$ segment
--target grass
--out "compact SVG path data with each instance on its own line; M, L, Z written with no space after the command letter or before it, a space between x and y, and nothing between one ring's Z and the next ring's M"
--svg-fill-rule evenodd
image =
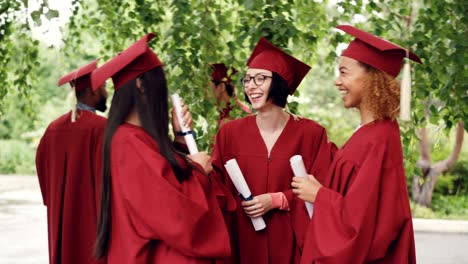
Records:
M431 208L424 207L416 204L411 200L411 204L412 216L415 218L438 219L461 220L468 220L468 196L444 196L435 194L433 197L432 206Z

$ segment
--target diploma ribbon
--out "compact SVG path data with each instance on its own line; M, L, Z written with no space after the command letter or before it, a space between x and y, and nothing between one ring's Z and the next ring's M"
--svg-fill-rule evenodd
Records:
M247 201L253 200L253 196L251 194L250 196L246 198L241 194L239 192L239 196L240 196L242 200Z

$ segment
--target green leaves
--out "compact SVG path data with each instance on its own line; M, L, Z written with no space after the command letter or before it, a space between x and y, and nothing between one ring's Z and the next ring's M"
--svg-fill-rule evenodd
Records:
M424 82L417 82L415 85L417 89L423 89L430 93L431 97L444 103L447 113L443 116L443 120L449 128L455 121L464 120L466 125L468 111L467 107L468 101L466 78L463 74L466 73L467 68L466 63L467 59L466 50L467 45L465 40L467 30L466 5L459 1L443 2L432 0L427 0L421 8L419 14L418 18L415 22L415 31L413 35L416 40L415 50L420 54L424 61L424 65L418 65L415 78L417 80L424 80ZM436 115L437 110L431 109L431 115ZM431 117L432 122L435 122L436 117ZM423 74L430 71L429 75Z
M49 9L45 14L46 18L50 20L50 19L55 18L59 16L59 12L56 10Z
M209 90L209 64L219 62L234 66L242 73L246 68L245 63L259 37L263 36L313 67L299 90L297 106L299 113L319 120L332 130L341 131L353 131L353 123L343 126L336 121L341 118L348 118L339 98L333 89L333 73L339 53L336 48L340 43L348 43L352 38L333 29L337 24L352 24L409 48L423 59L424 65L412 64L413 90L412 111L413 123L404 125L413 128L424 124L426 111L431 112L430 123L443 122L448 129L462 119L468 127L467 59L467 6L461 1L439 1L433 0L415 1L411 7L404 1L350 1L346 0L336 1L281 0L273 2L264 0L209 0L205 1L187 0L108 0L86 1L72 0L73 14L65 31L63 51L67 60L63 62L62 68L71 69L96 57L101 57L101 64L147 32L154 32L157 36L150 44L164 63L170 91L179 93L189 103L198 123L196 128L201 136L200 144L206 149L211 144L212 136L217 130L217 111ZM0 67L0 111L6 111L1 104L4 96L12 90L16 90L23 96L32 98L37 79L28 71L42 66L38 58L37 43L30 40L28 25L16 18L17 11L27 7L27 0L7 0L0 3L1 16L9 18L0 21L0 64L5 65L15 65L14 69ZM30 14L29 21L39 25L43 19L53 19L59 15L57 10L49 9L45 1ZM403 133L406 148L414 146L415 133ZM21 45L21 51L16 47L19 37L27 43ZM405 19L412 15L409 29ZM243 99L242 89L238 88L238 96ZM337 135L339 141L346 140Z
M39 10L38 10L31 12L31 18L37 26L41 26L42 22L41 17L43 13L42 10L43 9Z
M176 0L148 1L143 0L123 1L100 0L95 4L79 6L80 10L69 25L70 54L80 51L81 43L76 41L84 34L92 36L100 46L99 55L109 58L145 33L154 31L158 37L150 44L164 63L171 91L178 92L188 101L193 102L192 113L217 113L207 94L209 63L221 62L230 64L242 71L245 67L245 63L255 43L261 36L265 36L276 45L287 50L312 66L318 63L330 74L336 63L336 44L350 42L350 37L331 30L338 24L352 24L410 48L423 58L425 65L413 65L414 87L413 114L416 126L422 123L426 101L443 102L448 112L439 116L439 107L432 110L432 123L442 119L449 126L454 123L456 116L466 118L466 106L455 95L467 87L462 82L466 56L462 51L463 35L456 32L466 32L465 6L455 3L440 3L434 0L416 3L411 7L404 1L383 2L379 1L339 1L334 5L302 0L290 1L277 1L273 4L267 0L189 1ZM411 10L413 16L410 28L405 25ZM208 124L217 118L204 115ZM355 19L364 22L359 25Z
M40 6L38 10L35 10L30 13L31 18L36 26L41 26L42 24L42 17L43 15L49 20L53 18L57 18L59 16L59 12L56 10L50 9L48 5L47 1L40 2ZM22 1L24 5L26 8L28 3L24 3L26 1ZM14 0L7 0L10 1L16 1Z

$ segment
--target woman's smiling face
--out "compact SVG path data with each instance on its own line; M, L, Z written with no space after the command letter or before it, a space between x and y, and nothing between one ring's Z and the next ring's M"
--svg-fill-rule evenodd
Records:
M359 62L353 59L342 56L339 65L339 75L335 82L335 84L339 89L342 96L342 99L346 108L360 108L362 101L363 96L363 92L365 85L367 71Z
M248 97L251 103L253 108L257 110L264 107L265 105L272 104L271 100L267 100L272 80L272 72L267 70L261 69L249 68L246 73L244 79L244 90Z

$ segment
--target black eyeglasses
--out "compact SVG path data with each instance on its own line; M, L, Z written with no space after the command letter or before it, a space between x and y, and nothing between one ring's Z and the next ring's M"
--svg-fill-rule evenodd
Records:
M272 76L267 76L263 74L259 73L254 76L245 76L241 79L241 83L244 88L248 86L252 79L253 79L255 85L259 86L262 85L267 78L272 78Z

